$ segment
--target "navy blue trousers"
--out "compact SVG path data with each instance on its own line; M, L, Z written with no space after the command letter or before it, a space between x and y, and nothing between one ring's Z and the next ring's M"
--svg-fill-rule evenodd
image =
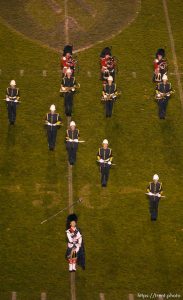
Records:
M108 181L110 169L110 165L106 164L101 164L100 168L101 172L101 184L105 186L106 186Z
M8 118L10 123L14 123L16 120L16 113L17 103L12 101L13 102L8 102L7 104L8 114Z
M78 143L67 142L66 144L66 148L68 153L68 157L69 163L73 165L76 161L76 156L78 147Z
M169 97L165 97L164 99L158 101L159 111L159 117L160 119L165 118L167 106L168 104Z
M71 116L72 112L73 102L73 92L67 92L69 93L65 93L64 97L64 101L65 111L66 116Z
M113 101L111 100L109 100L105 102L106 117L111 117L112 116L113 106Z
M55 126L56 127L52 126L47 126L47 133L48 141L49 149L53 149L55 148L57 133L57 127Z
M149 209L151 217L151 220L156 220L158 216L158 212L159 200L161 198L157 197L151 196L149 198Z

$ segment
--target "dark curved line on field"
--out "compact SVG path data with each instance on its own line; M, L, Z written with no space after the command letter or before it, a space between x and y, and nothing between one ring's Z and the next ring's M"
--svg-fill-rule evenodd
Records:
M110 39L115 37L125 30L127 28L135 21L141 10L141 6L142 0L138 0L137 3L137 10L135 16L125 25L119 30L116 33L112 34L104 39L96 42L87 46L80 48L72 52L77 53L82 52L93 47L98 44L102 43ZM12 26L1 16L0 17L1 23L3 24L13 32L30 42L33 42L39 46L44 48L48 50L52 50L54 52L58 53L62 52L62 49L57 49L47 45L39 41L40 40L33 39L25 35L19 31L17 30Z

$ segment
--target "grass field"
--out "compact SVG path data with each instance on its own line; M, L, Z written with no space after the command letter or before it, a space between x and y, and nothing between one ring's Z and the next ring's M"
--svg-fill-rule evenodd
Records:
M165 46L169 63L169 74L174 72L172 55L161 1L143 0L141 12L135 22L115 38L79 54L80 71L77 77L81 85L80 93L76 95L73 118L79 126L81 137L88 142L80 146L76 165L73 170L74 198L83 197L83 204L75 208L85 240L86 254L86 271L77 270L76 278L77 300L98 300L100 292L104 292L107 300L126 300L128 293L179 293L183 298L183 214L182 210L183 150L183 117L175 75L169 76L176 92L170 101L166 121L159 120L157 116L157 106L153 99L154 86L152 82L152 61L157 48ZM55 153L48 153L43 123L44 116L51 104L55 103L59 111L63 116L63 100L59 96L59 55L55 52L40 46L9 29L2 20L0 25L1 47L0 67L2 71L0 79L0 95L3 100L5 90L10 79L15 78L21 91L22 103L18 110L17 123L14 128L8 126L5 104L1 101L0 136L1 140L0 155L0 190L1 194L0 209L0 300L9 299L10 291L16 290L21 300L38 300L41 291L47 291L48 299L55 300L70 300L68 266L64 259L66 246L64 226L67 213L41 226L41 221L68 205L67 168L67 157L63 141L67 122L64 116L64 125L58 133L57 145ZM116 85L122 90L122 97L115 105L112 120L105 119L103 107L100 103L101 87L98 68L98 58L101 48L107 45L113 45L113 54L119 58L119 72ZM158 221L152 224L149 219L147 199L144 194L148 182L156 171L160 175L167 198L161 201ZM108 187L104 191L100 186L100 174L95 162L97 150L103 138L108 138L113 149L115 166L111 171ZM167 0L180 71L183 65L182 46L183 34L181 29L183 24L182 16L183 4L181 0ZM42 77L42 70L48 70L47 77ZM24 76L19 75L20 69L24 69ZM91 77L86 77L87 71L91 72ZM132 72L136 72L136 78L132 77Z

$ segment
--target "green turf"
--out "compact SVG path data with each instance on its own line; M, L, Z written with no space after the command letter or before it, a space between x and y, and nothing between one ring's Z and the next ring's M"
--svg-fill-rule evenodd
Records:
M173 64L168 35L161 2L147 0L142 2L142 10L137 20L121 34L107 43L113 46L113 53L119 58L119 72L116 85L122 90L122 97L115 105L114 114L111 120L105 120L103 108L100 102L101 83L98 79L98 55L104 44L79 54L80 72L77 77L81 85L80 93L76 97L73 117L80 129L81 137L88 142L79 147L77 163L73 170L74 190L74 199L83 196L83 204L76 208L85 240L87 264L85 273L79 269L76 275L77 300L92 300L99 299L99 293L104 292L107 300L127 299L128 293L178 293L183 295L182 273L183 265L182 249L183 243L182 209L183 149L183 118L175 75L169 77L177 92L170 101L166 121L160 121L157 116L157 107L153 100L152 67L153 56L158 47L166 47L170 67L168 72L173 72ZM1 139L0 162L1 199L0 204L0 233L1 237L0 256L0 300L9 299L9 292L13 290L17 291L20 299L32 300L39 299L40 291L46 291L50 300L70 299L67 266L64 256L66 246L64 229L66 213L47 224L40 225L41 221L67 205L68 200L66 155L63 142L66 128L66 120L64 116L64 126L58 133L57 147L55 153L48 153L45 135L42 124L44 116L51 103L55 103L63 115L63 100L59 98L59 59L58 55L20 37L1 24L0 34L2 38L0 66L2 70L0 95L4 99L4 91L10 79L15 78L21 90L22 102L19 108L15 129L8 127L5 105L1 101L1 118L0 135ZM146 185L156 171L160 175L167 198L161 201L158 223L152 224L149 219L147 200L144 195ZM100 188L100 174L95 163L97 150L103 138L108 138L114 153L114 161L116 165L111 171L109 184L106 190ZM181 11L183 4L179 1L168 1L180 71L182 66L181 48L183 35L181 31L182 20ZM19 69L25 69L25 75L20 78ZM42 77L42 70L48 70L48 77ZM133 78L132 72L136 72L138 78ZM86 76L87 71L91 71L91 77Z

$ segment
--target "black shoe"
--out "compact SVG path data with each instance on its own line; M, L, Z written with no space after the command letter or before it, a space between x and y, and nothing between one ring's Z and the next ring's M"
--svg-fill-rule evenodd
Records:
M14 121L10 121L10 125L14 125L15 122Z
M54 148L52 147L49 148L50 151L54 151Z
M106 184L102 184L102 187L106 187L107 185Z
M70 165L74 165L74 162L69 162Z

